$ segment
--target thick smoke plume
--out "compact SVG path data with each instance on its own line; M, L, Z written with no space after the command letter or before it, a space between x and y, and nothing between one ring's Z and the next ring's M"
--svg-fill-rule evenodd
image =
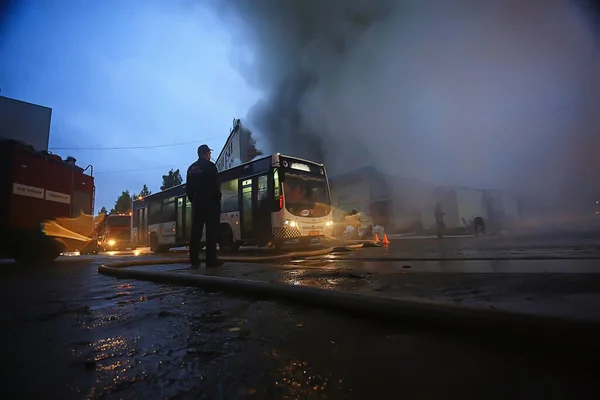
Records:
M600 68L598 48L582 7L568 0L412 0L327 0L233 0L219 3L219 10L236 34L232 61L250 84L264 92L264 98L249 111L245 121L262 139L263 150L284 152L325 162L331 174L347 172L363 165L371 165L387 173L445 184L517 190L526 193L545 194L575 209L591 203L599 194L599 108Z

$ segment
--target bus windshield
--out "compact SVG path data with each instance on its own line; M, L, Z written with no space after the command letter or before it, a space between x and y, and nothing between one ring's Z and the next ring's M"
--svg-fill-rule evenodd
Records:
M294 215L301 217L323 217L329 215L331 209L329 192L327 182L324 176L320 176L305 172L295 171L286 171L283 186L285 199L286 209Z
M107 226L116 227L126 227L130 226L130 217L128 216L109 216L107 219Z

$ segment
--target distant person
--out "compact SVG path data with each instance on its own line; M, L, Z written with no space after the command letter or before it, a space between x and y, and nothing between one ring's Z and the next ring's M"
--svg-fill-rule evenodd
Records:
M442 238L443 235L445 230L444 216L445 214L442 208L442 204L438 202L435 208L434 215L436 222L437 232L438 238Z
M187 196L192 205L192 220L190 244L190 262L192 268L200 268L199 253L203 230L206 225L206 266L211 268L225 264L217 259L217 252L216 248L219 236L221 205L222 196L218 179L218 172L214 163L210 161L212 150L206 145L200 145L197 151L199 159L187 169L186 190Z
M483 234L481 235L485 235L485 222L483 218L481 217L476 217L474 220L474 232L475 236L478 236L480 231Z
M334 223L333 236L336 237L340 237L344 234L343 233L346 228L345 221L346 213L341 213L338 217L335 224Z
M354 209L346 215L346 222L356 228L358 228L361 224L360 214L359 214L357 210Z
M347 223L353 227L353 234L350 236L354 239L360 239L361 229L361 225L362 223L360 214L356 209L352 209L354 210L351 210L347 218Z

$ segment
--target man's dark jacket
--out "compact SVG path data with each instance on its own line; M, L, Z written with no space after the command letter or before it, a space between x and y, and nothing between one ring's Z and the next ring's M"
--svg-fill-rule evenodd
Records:
M218 179L218 172L214 163L203 158L200 158L188 168L186 183L186 194L191 203L196 207L212 207L220 205L221 195L220 185Z

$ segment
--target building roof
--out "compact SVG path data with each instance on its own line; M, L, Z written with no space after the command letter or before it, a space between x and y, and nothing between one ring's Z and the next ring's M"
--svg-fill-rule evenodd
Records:
M0 95L0 98L14 102L21 103L29 106L33 106L43 108L50 110L52 110L52 108L50 107L25 101Z

